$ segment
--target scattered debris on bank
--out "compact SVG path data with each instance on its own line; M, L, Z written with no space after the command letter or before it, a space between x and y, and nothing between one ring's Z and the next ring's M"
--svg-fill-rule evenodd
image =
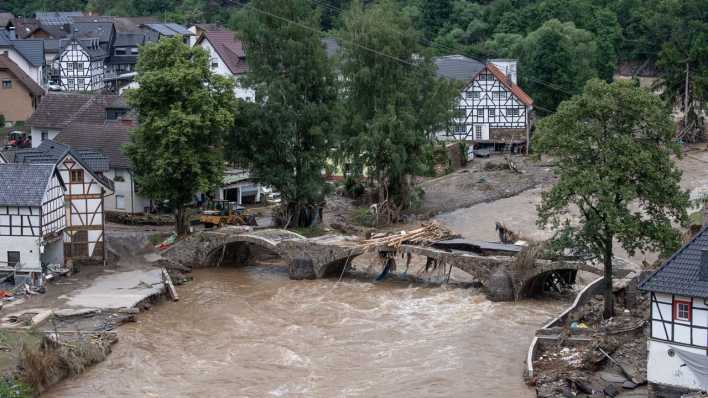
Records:
M603 299L601 295L595 295L592 299L569 314L561 325L542 329L537 332L540 348L533 361L533 376L527 379L527 383L536 387L537 397L544 398L579 397L612 397L623 396L647 383L646 362L647 322L649 307L649 300L638 293L635 278L630 284L617 291L616 316L610 319L602 319Z

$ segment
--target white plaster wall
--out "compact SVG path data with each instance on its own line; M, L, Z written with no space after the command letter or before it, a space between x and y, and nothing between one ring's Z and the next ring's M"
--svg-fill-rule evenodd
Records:
M29 63L21 54L12 48L9 48L7 52L9 58L14 62L29 76L39 85L43 86L42 82L43 80L42 75L43 71L41 66L34 66Z
M235 82L235 89L234 91L236 98L243 99L247 101L251 101L255 100L255 91L251 89L243 88L240 82L240 78L232 73L223 60L215 50L207 38L200 43L199 46L205 49L210 55L210 68L212 64L217 64L216 68L212 67L212 71L220 75L232 78Z
M44 129L36 127L31 127L31 132L32 146L33 148L37 147L41 144L42 140L41 139L41 135L42 131L46 131L48 134L48 140L52 140L59 134L59 130L51 129Z
M671 344L654 340L648 340L648 354L647 371L648 381L655 383L688 388L705 390L708 385L702 385L688 366L682 366L684 364L677 354L669 356L669 349L672 348ZM678 346L675 348L691 352L698 354L706 355L706 349Z
M28 236L35 235L39 236L40 219L38 207L32 208L32 210L26 207L18 207L11 206L2 209L2 214L0 214L0 239L4 239L5 237L10 235L10 225L12 224L12 235L23 235ZM6 209L9 214L4 214ZM10 221L12 218L12 223Z
M104 176L114 181L115 191L114 193L105 197L104 204L105 211L137 212L143 212L145 207L150 206L150 200L134 192L131 195L133 184L132 175L130 174L128 169L120 169L121 174L124 179L122 182L115 181L116 171L114 168L104 173ZM124 208L116 208L116 196L121 195L124 197Z
M40 271L41 269L39 243L40 242L39 237L28 237L4 236L0 238L0 265L7 266L8 259L7 254L8 251L20 251L20 262L22 265L22 270L35 271Z

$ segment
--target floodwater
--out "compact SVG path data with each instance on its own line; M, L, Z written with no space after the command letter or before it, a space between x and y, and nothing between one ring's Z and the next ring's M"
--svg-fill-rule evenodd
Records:
M119 328L120 340L107 360L76 378L64 381L45 396L52 397L406 397L533 397L533 391L522 383L525 353L535 330L561 310L564 304L554 301L525 301L518 303L492 303L474 289L427 287L399 282L372 283L345 278L341 280L290 281L285 267L260 266L254 267L195 270L194 281L179 288L180 302L166 302L139 316L139 322Z

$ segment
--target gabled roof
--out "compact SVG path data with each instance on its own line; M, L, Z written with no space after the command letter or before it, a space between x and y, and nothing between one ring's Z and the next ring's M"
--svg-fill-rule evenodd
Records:
M148 23L143 25L144 26L164 36L188 36L193 34L184 27L178 24L172 23Z
M85 123L102 124L106 118L105 109L110 105L116 103L118 96L114 95L91 95L75 93L55 92L48 92L40 103L37 109L27 121L27 125L37 128L62 129L75 121L80 121Z
M699 277L700 273L702 250L708 250L708 228L703 228L695 237L676 252L657 270L652 274L643 282L639 286L642 290L686 296L708 298L708 281L701 281Z
M17 79L26 88L28 92L35 96L40 96L44 94L44 89L40 86L18 66L15 62L11 60L7 54L0 54L0 70L5 70L14 75Z
M144 33L128 32L117 32L114 40L113 47L135 47L141 45L145 43L146 38Z
M112 22L76 22L71 26L76 37L83 39L98 39L100 43L109 43L113 37L114 28Z
M42 206L43 198L50 180L55 173L55 164L29 164L7 163L5 164L0 164L0 179L3 183L0 186L0 205L11 206L29 206L38 207Z
M471 76L475 76L484 68L484 64L477 60L460 55L451 55L447 56L435 57L433 60L437 68L436 72L438 77L442 77L454 80L465 81L469 81Z
M226 65L233 75L242 74L248 71L248 66L245 61L245 54L242 41L236 38L234 32L226 30L210 30L202 33L196 43L197 45L201 44L204 40L208 40L211 45Z
M14 20L15 26L15 31L17 38L22 39L29 37L32 33L39 29L40 23L35 19L31 19L17 18Z
M489 63L485 65L485 68L493 74L498 81L523 103L530 107L533 103L533 100L517 85L512 82L502 71L497 68L494 64Z
M26 39L24 40L11 40L10 43L28 62L34 66L39 66L43 65L45 61L44 56L44 40L34 39Z
M72 157L100 183L109 190L113 192L114 186L112 181L100 174L109 170L109 162L108 158L98 151L92 150L76 150L66 145L49 140L45 140L37 148L18 150L15 155L15 162L29 164L43 164L50 163L56 165L68 156Z
M129 136L131 129L135 127L131 122L120 120L114 121L107 121L99 123L88 123L80 121L76 121L67 126L62 132L55 137L55 141L65 144L80 150L92 150L99 151L107 156L109 160L110 168L124 168L128 169L132 168L131 163L123 151L122 147L130 142Z

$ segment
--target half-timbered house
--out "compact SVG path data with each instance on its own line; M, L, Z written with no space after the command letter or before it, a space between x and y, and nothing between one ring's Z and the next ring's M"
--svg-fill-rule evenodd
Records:
M49 266L63 266L64 262L62 234L65 227L64 186L63 181L53 164L32 164L2 163L0 167L0 238L0 273L14 273L16 283L33 282L38 284Z
M516 83L516 62L512 60L492 60L485 64L463 56L436 57L438 76L465 82L455 110L455 115L449 130L437 133L437 140L454 140L471 142L477 147L488 147L494 150L510 149L516 151L525 148L529 139L530 115L533 108L533 101Z
M30 149L17 151L15 155L15 162L28 164L51 163L56 165L57 170L65 183L66 225L63 236L64 244L64 254L67 259L101 262L105 260L105 226L104 203L107 196L113 194L113 183L102 174L109 170L109 159L99 152L92 150L76 150L62 144L51 141L45 141L39 147Z
M63 40L60 55L56 62L58 66L60 87L64 91L95 91L104 88L104 74L105 68L104 61L107 56L106 50L100 46L98 39L80 39L73 38L71 39Z
M651 397L678 397L689 391L708 390L708 228L704 228L689 242L680 249L656 271L652 274L640 285L641 289L649 293L651 305L650 320L650 336L648 344L647 376L649 384Z

